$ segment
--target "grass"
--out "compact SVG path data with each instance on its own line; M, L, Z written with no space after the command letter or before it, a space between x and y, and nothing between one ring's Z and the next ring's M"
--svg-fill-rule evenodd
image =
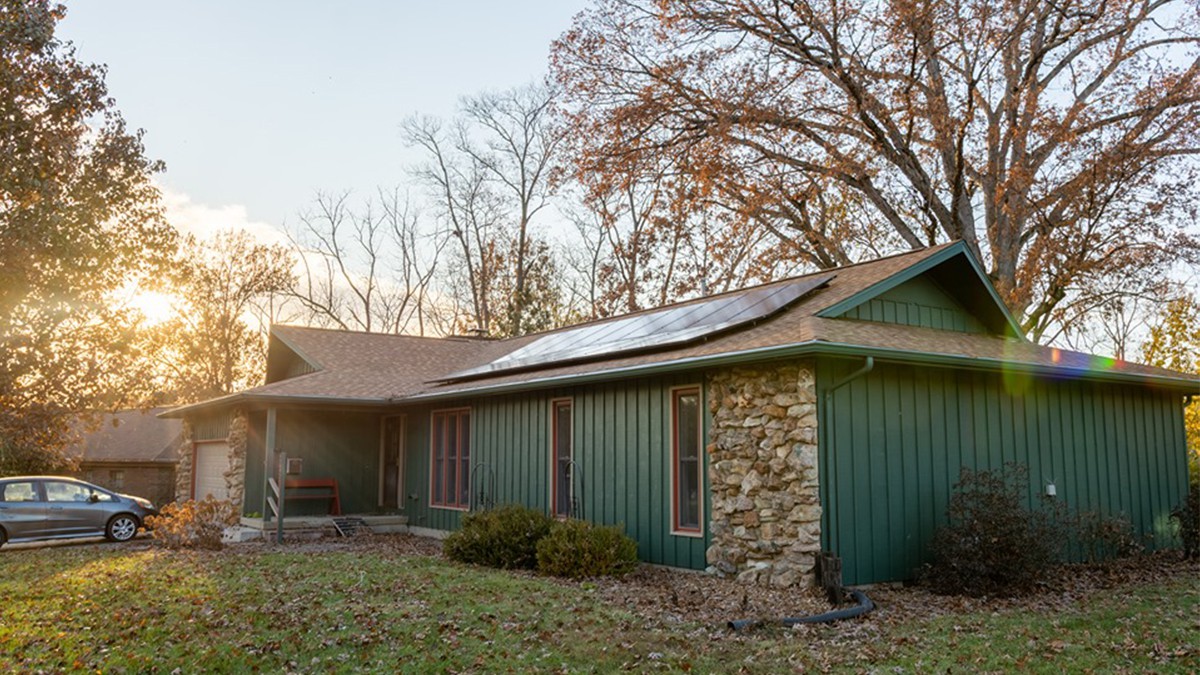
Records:
M311 551L256 549L249 552L189 553L146 548L94 545L0 553L0 672L85 670L109 672L284 671L302 672L687 670L773 672L806 668L906 672L953 671L1118 671L1196 672L1200 667L1200 588L1192 577L1122 588L1081 601L1070 610L978 609L928 618L880 613L853 625L807 627L802 630L767 629L736 636L722 627L648 620L605 603L592 586L467 567L433 558L387 551Z

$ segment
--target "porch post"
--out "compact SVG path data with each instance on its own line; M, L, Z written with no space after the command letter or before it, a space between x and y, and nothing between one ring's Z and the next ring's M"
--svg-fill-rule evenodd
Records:
M264 451L264 461L263 470L261 514L265 521L270 512L270 507L267 500L271 492L269 481L273 474L273 459L275 455L276 445L276 408L272 406L267 409ZM282 504L280 511L282 515Z

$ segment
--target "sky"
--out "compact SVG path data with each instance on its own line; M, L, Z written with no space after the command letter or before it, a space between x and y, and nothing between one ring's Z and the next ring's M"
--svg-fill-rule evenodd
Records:
M405 164L416 156L404 146L399 130L400 121L413 114L450 116L461 96L522 85L544 77L551 42L569 28L572 17L586 6L586 0L456 0L452 2L382 2L236 1L66 0L67 16L58 29L59 39L73 41L79 60L108 65L107 85L130 128L144 128L147 156L165 161L168 170L158 177L170 218L178 228L198 233L238 226L269 239L311 202L318 191L370 195L379 186L390 187L406 183Z

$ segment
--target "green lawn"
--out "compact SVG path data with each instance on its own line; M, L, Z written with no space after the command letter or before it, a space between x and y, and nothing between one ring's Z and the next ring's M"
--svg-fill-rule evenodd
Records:
M986 670L1188 672L1200 671L1200 589L1192 574L1175 574L1160 582L1129 584L1052 608L966 606L959 612L924 617L912 591L879 591L881 610L866 620L834 626L758 630L742 635L714 625L663 622L631 613L605 601L595 584L579 584L465 567L380 546L362 550L236 550L219 553L172 552L141 546L91 545L0 553L0 672L84 670L110 672L282 671L303 672L397 671L558 671L669 670L776 672L804 668L910 672Z

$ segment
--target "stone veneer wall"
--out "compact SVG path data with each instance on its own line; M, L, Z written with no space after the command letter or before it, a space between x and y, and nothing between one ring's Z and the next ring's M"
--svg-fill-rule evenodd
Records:
M772 366L733 368L715 373L710 377L708 399L712 420L708 445L711 498L711 544L706 554L710 570L745 582L778 586L813 585L816 555L820 550L821 507L819 497L817 435L817 402L814 364L808 360Z
M227 440L230 450L228 471L224 474L230 499L241 513L245 492L245 474L248 434L248 416L245 410L239 409L234 412L231 419Z
M175 495L175 501L180 503L192 498L193 485L192 481L193 447L193 427L188 419L182 419L181 440L178 450L178 462L175 477L176 484Z

